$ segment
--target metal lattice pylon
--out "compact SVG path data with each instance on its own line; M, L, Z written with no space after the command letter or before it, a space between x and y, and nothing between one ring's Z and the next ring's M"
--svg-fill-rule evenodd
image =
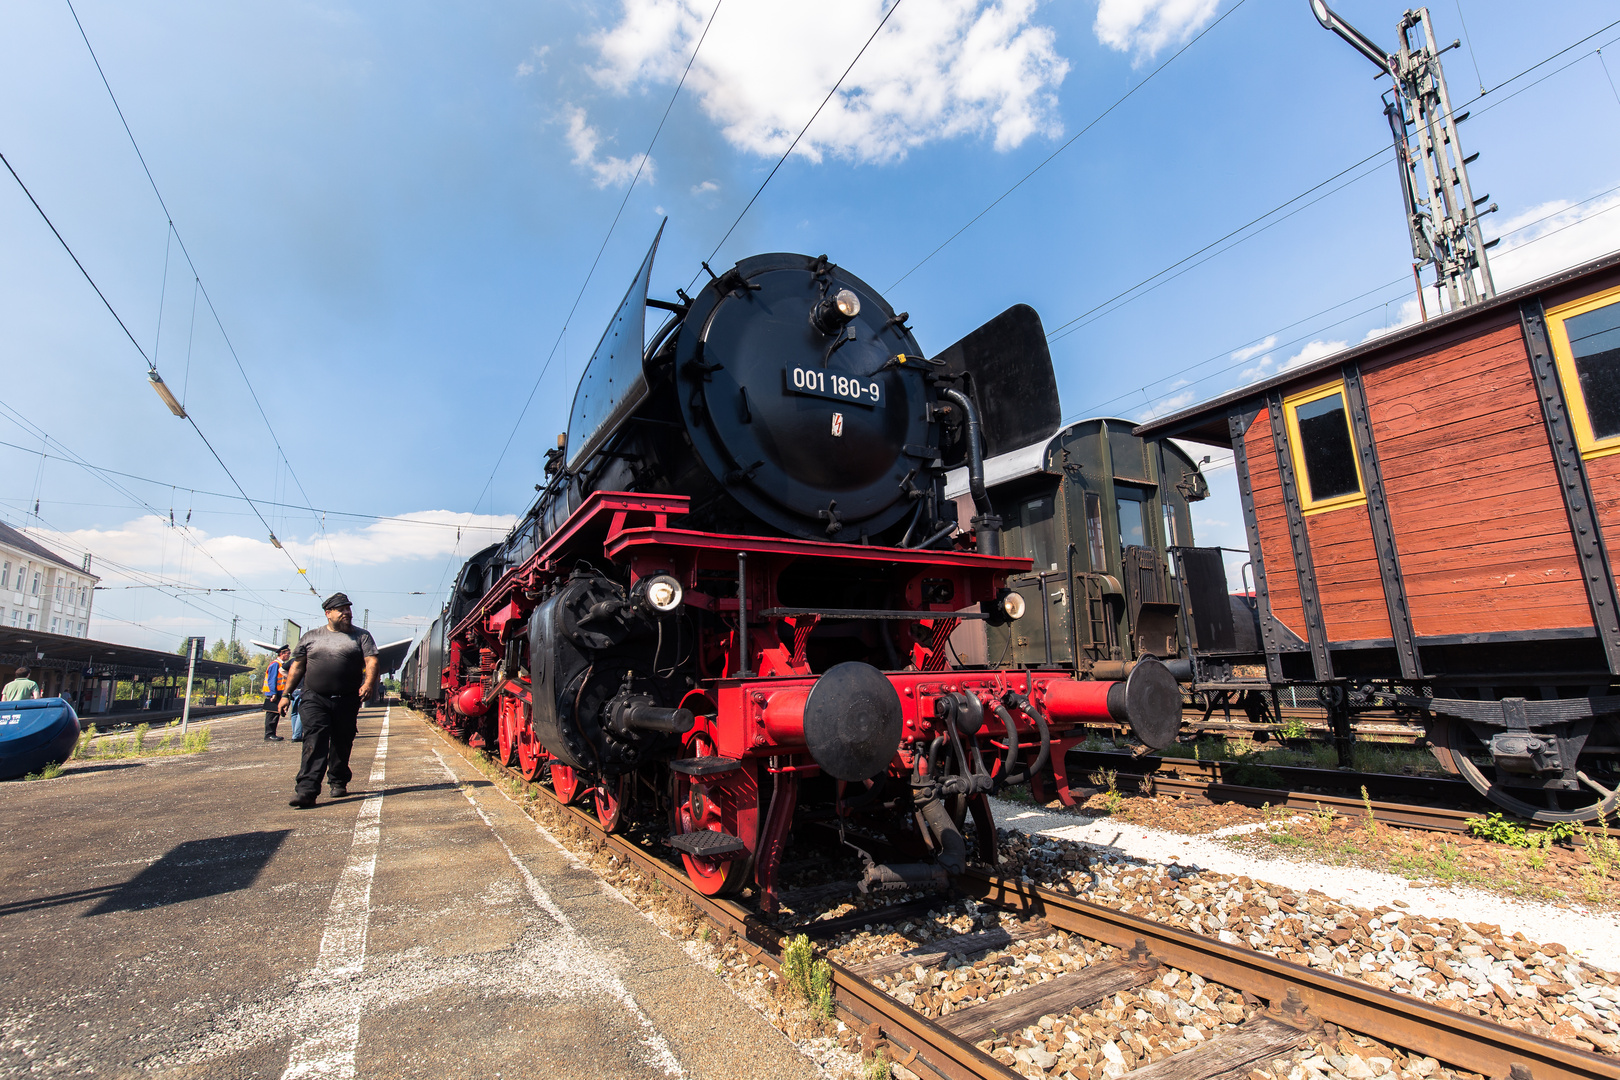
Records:
M1473 197L1465 167L1479 155L1463 155L1456 125L1460 117L1454 116L1439 56L1460 43L1437 48L1428 8L1405 11L1398 24L1399 50L1390 54L1337 15L1321 0L1309 0L1318 21L1354 47L1393 79L1393 90L1385 94L1385 108L1395 145L1414 260L1414 277L1421 264L1431 264L1452 311L1496 295L1486 251L1497 242L1484 243L1479 225L1480 207L1490 196ZM1498 209L1493 202L1482 211L1487 214ZM1423 304L1419 281L1419 304Z

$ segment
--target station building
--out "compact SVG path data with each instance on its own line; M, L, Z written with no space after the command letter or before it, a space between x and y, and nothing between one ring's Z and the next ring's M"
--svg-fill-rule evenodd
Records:
M83 638L88 637L95 587L100 578L90 572L90 557L87 553L82 563L77 565L49 550L20 531L0 521L0 627Z
M132 712L131 720L161 718L178 713L188 666L182 655L91 639L89 629L98 576L90 572L89 555L79 565L60 556L18 530L0 522L0 682L8 680L16 666L27 665L46 696L65 698L82 716ZM244 666L200 659L195 667L196 689L208 706L228 688L229 677L250 671ZM118 698L118 683L125 683L125 697Z

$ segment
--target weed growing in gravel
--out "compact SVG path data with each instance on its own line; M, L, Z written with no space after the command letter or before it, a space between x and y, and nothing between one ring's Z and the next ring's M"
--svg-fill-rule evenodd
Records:
M1304 739L1310 737L1310 730L1307 724L1300 718L1296 716L1290 716L1285 718L1277 728L1277 735L1283 739Z
M61 763L50 762L38 772L25 775L23 780L44 780L53 779L61 775L64 771Z
M1117 786L1117 771L1112 769L1105 769L1091 774L1089 778L1093 785L1105 789L1103 811L1111 816L1118 813L1123 805L1124 799Z
M826 961L814 959L811 945L807 935L801 934L787 941L782 955L781 974L786 984L800 995L814 1013L824 1019L832 1019L834 1012L832 992L832 969Z
M1320 803L1316 803L1316 809L1310 815L1317 830L1323 838L1328 837L1333 827L1336 815L1332 810L1323 808Z
M1376 819L1367 786L1362 784L1360 791L1365 811L1365 816L1363 828L1366 837L1369 843L1376 844L1380 837L1380 827Z
M869 1061L863 1067L863 1080L891 1080L892 1072L890 1064L887 1060L884 1052L880 1047Z
M95 724L91 723L83 732L71 755L72 759L82 759L90 755L93 741L97 735L97 729Z
M1518 848L1531 848L1537 846L1537 842L1526 829L1507 820L1501 812L1494 812L1485 818L1470 818L1466 823L1470 835Z
M1577 838L1584 844L1588 864L1579 869L1582 893L1589 902L1600 902L1607 898L1606 884L1620 868L1620 842L1607 835L1608 822L1606 814L1599 814L1600 831L1588 831L1582 823L1576 823L1574 827Z

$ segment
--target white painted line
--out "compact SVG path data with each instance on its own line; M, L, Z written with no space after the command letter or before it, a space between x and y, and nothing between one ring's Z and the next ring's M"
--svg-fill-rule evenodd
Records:
M385 709L369 781L373 791L363 800L356 821L350 855L333 892L317 962L300 986L301 993L318 989L333 990L340 982L357 982L364 964L371 891L379 848L381 808L391 709ZM297 1032L282 1080L322 1077L352 1080L356 1077L355 1055L363 997L356 991L337 1009L320 1015L315 1023Z
M592 947L500 835L493 822L466 788L437 747L432 747L435 757L501 846L525 883L528 893L535 904L558 924L568 939L567 946L576 957L575 966L595 977L606 991L626 1009L643 1031L642 1042L651 1052L655 1062L668 1076L678 1078L686 1075L664 1038L604 957Z

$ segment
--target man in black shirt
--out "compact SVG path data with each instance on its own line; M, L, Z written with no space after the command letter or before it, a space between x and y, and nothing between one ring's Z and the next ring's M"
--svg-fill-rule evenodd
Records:
M290 709L292 691L303 685L299 711L304 729L302 758L291 806L306 809L316 804L323 773L328 779L331 798L347 797L347 785L352 776L348 761L356 733L357 711L377 684L379 663L376 646L369 632L352 626L352 607L346 595L340 592L323 602L328 625L305 632L294 649L287 687L280 702L283 715Z

